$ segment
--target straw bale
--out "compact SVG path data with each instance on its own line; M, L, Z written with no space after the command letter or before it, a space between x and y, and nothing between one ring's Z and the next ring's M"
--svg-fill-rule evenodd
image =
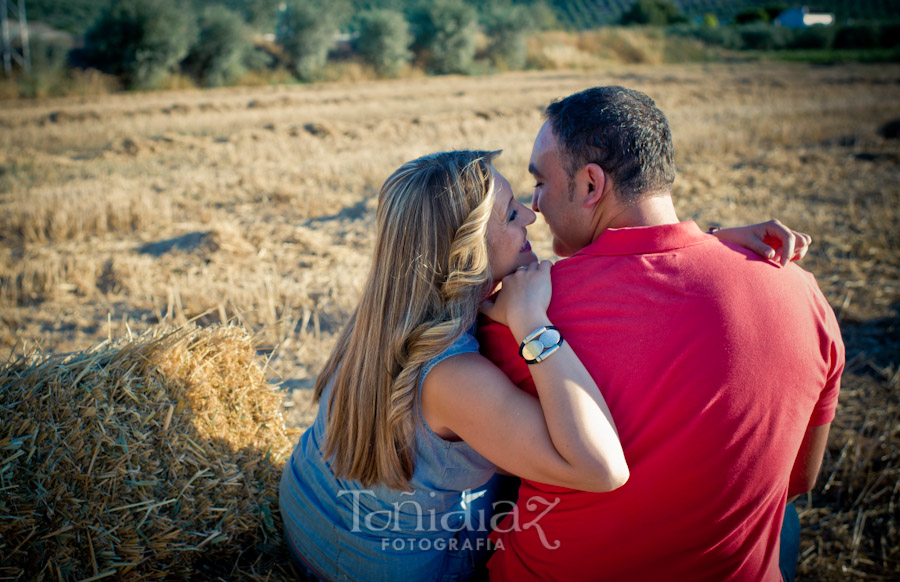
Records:
M0 369L0 539L0 579L53 580L114 579L118 580L245 579L285 579L277 497L279 474L292 445L280 412L281 397L268 385L249 334L235 326L206 329L192 328L153 332L112 345L104 343L87 351L51 357L33 356L8 363Z

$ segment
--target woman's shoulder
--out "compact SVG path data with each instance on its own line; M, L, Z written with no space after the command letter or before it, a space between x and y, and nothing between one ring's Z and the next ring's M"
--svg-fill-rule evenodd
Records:
M454 341L441 355L448 353L457 354L455 353L477 352L479 349L479 343L475 335L476 326L472 325L463 332L461 336Z
M453 342L442 352L427 362L422 371L422 380L424 381L425 376L438 364L443 361L452 356L468 353L479 353L479 343L475 336L475 326L473 325L462 333L462 335Z

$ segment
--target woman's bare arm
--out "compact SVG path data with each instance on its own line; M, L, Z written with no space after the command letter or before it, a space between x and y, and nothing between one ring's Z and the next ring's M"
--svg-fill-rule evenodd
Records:
M546 359L530 367L541 401L515 387L498 368L478 354L463 354L449 358L438 364L426 378L423 388L423 411L430 428L442 437L452 440L462 439L485 457L509 472L530 480L589 491L603 492L615 489L627 481L629 472L611 414L597 386L568 343L564 342L561 347ZM498 301L486 309L491 317L507 321L516 337L521 338L538 328L550 324L545 312L549 299L549 261L506 277Z

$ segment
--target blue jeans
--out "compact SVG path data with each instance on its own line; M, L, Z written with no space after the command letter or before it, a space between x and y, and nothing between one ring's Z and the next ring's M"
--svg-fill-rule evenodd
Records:
M795 507L793 503L787 503L781 532L780 545L779 566L784 582L794 582L799 558L799 546L800 524L798 515Z
M298 574L297 582L328 582L328 580L320 576L309 567L296 548L293 542L288 535L285 535L285 541L287 545L292 562Z

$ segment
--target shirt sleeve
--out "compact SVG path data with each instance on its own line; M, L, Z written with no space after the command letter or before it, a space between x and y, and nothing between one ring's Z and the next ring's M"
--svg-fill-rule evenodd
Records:
M832 422L836 413L841 382L841 377L845 367L845 347L842 340L839 324L832 310L825 299L820 295L819 302L823 309L825 318L820 331L822 335L823 354L829 367L829 373L825 384L810 419L809 426L820 426Z
M518 352L519 346L508 327L481 315L478 322L477 337L479 342L481 354L495 365L516 385L521 389L537 397L537 392L527 364Z

